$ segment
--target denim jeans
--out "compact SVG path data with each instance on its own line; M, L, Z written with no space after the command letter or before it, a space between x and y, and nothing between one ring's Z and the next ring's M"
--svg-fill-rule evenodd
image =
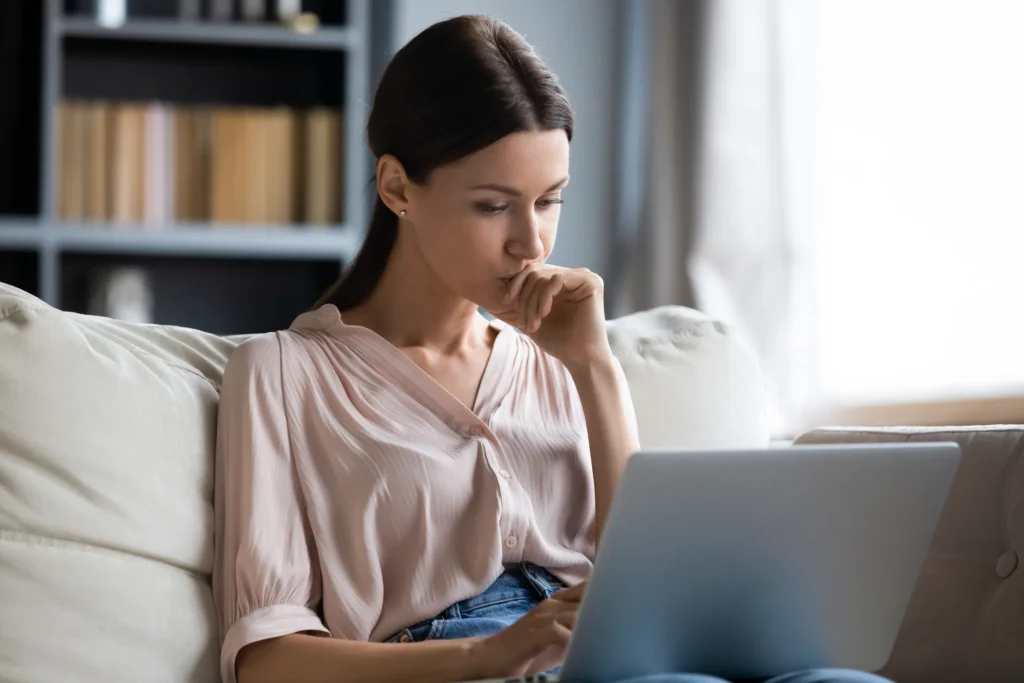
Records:
M564 586L545 569L528 564L508 568L482 595L458 602L435 617L409 627L393 635L388 642L402 643L428 640L485 637L496 633L512 624L541 601ZM884 679L870 674L841 670L815 670L804 672L796 672L773 678L769 681L748 683L889 683ZM697 674L672 673L641 676L625 680L620 683L727 683L718 678Z

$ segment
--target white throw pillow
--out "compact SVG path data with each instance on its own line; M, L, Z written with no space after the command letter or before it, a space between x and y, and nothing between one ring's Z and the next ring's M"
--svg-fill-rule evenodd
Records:
M233 343L208 334L167 327L135 325L63 313L6 285L0 287L0 681L29 681L213 683L218 680L215 616L209 582L213 555L212 459L219 377Z
M664 306L618 318L608 323L609 340L627 378L638 419L641 447L646 448L757 448L767 446L770 440L767 387L753 347L733 328L692 309L676 306Z

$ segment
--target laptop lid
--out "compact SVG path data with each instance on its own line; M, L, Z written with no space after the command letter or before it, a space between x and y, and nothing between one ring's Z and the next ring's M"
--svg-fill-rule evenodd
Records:
M834 667L876 671L887 661L958 466L961 451L956 443L797 446L753 451L667 451L638 453L630 459L616 494L562 672L562 680L602 683L639 675L667 672L694 672L734 679L767 677L809 668Z

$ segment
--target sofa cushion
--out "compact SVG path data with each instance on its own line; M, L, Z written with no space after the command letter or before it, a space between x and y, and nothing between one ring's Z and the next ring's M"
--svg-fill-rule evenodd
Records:
M962 448L962 461L893 651L884 673L900 683L1018 683L1024 680L1024 572L1021 561L1024 556L1024 425L960 428L819 429L798 438L797 443L908 442L956 441Z
M50 536L1 530L0 535L0 669L0 680L18 683L65 681L72 683L102 682L219 683L216 616L207 575L132 553L109 549L90 543L77 543Z
M645 448L685 447L690 448L749 448L767 446L771 437L766 384L754 350L735 328L692 309L676 306L664 306L615 319L608 323L609 342L625 373L637 415L641 445Z
M167 327L134 325L62 313L12 288L0 284L0 605L0 681L216 681L216 631L208 580L212 564L212 456L219 374L234 343L211 335Z

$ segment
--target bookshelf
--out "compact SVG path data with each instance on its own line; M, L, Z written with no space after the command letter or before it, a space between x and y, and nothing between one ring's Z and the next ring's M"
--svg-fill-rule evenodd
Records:
M0 186L0 247L0 280L22 288L67 311L118 315L102 288L110 286L111 273L129 273L146 284L151 322L189 326L221 334L252 333L285 327L336 278L359 247L370 207L372 164L363 136L375 69L374 46L388 47L391 4L377 0L303 0L295 5L320 25L297 29L276 14L277 0L190 3L186 0L126 0L127 15L110 27L97 19L100 0L5 0L0 11L0 63ZM208 15L214 5L232 8L233 15L215 20ZM201 14L182 17L185 4ZM241 16L257 6L258 16Z
M346 51L358 49L363 41L364 35L353 27L331 28L319 28L315 33L305 34L276 27L238 25L234 26L203 21L134 20L122 27L110 28L98 25L94 20L70 17L59 20L54 30L61 36L75 38L89 38L132 41L161 41L175 43L210 43L220 45L242 45L276 47L289 47L307 50Z

